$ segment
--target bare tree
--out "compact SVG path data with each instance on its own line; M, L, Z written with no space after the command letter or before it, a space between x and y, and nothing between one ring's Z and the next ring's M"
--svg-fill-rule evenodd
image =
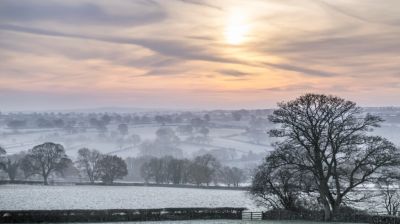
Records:
M3 167L6 161L6 156L5 156L7 152L6 151L3 147L0 146L0 169Z
M303 192L309 192L312 187L311 186L312 181L309 176L297 169L297 167L288 165L276 167L275 164L275 160L274 156L268 156L262 164L257 168L253 177L250 192L255 198L258 203L274 208L282 208L293 211L299 209L300 197Z
M240 111L232 111L232 116L235 122L236 121L240 121L242 117L242 115Z
M230 167L227 166L223 167L219 170L218 175L221 177L217 178L224 183L229 186L233 185L233 187L239 187L239 184L243 182L246 178L245 174L243 170L236 167Z
M382 168L395 165L398 161L398 151L394 145L384 138L366 135L374 127L378 127L382 119L376 116L363 114L362 110L353 102L332 96L313 94L306 94L292 101L278 104L279 108L270 116L270 120L281 127L270 131L271 136L283 139L276 145L275 157L283 166L288 165L294 166L299 170L309 171L314 177L325 213L325 219L330 220L338 210L346 197L354 188L374 179L377 172Z
M136 134L132 134L130 138L129 137L129 141L133 144L133 146L135 149L141 141L141 139L140 135Z
M8 176L10 181L13 182L15 179L18 173L18 170L20 166L22 159L24 156L23 152L19 154L17 154L7 155L0 164L0 169L3 169L5 173L6 172Z
M78 152L78 157L76 162L79 169L85 173L89 179L90 182L93 183L99 178L99 169L97 165L102 156L100 152L96 150L90 150L87 148L80 148Z
M239 184L246 180L246 178L244 170L236 167L233 167L231 168L232 172L231 177L233 184L234 187L239 187Z
M4 155L5 153L6 155L6 150L2 147L0 145L0 156Z
M208 186L211 182L216 174L217 171L220 167L221 166L219 162L216 158L209 154L206 154L202 156L197 156L193 161L190 168L191 173L191 177L194 182L196 185L200 185L204 183Z
M163 126L165 126L165 125L167 121L166 117L164 116L158 115L157 114L154 118L155 121Z
M208 137L208 135L210 131L207 127L203 127L199 130L199 134L200 132L204 137Z
M126 178L127 180L134 181L141 181L144 179L147 183L149 179L146 180L146 176L141 174L142 170L141 169L144 164L148 162L151 158L152 157L129 157L125 159L125 161L127 164L128 174Z
M383 175L379 177L377 182L376 183L377 186L380 191L380 195L383 200L384 206L388 215L397 215L399 211L400 207L400 202L399 179L400 179L398 174L392 170L384 170Z
M266 123L266 119L265 119L261 117L252 116L249 122L249 126L246 130L246 133L252 140L255 144L259 144L266 139L267 129L266 130L267 125Z
M38 145L29 150L25 157L21 160L21 167L24 172L26 176L37 174L42 176L44 184L48 186L48 178L51 173L55 172L62 173L63 169L67 168L71 161L65 153L64 146L50 142L43 143L45 144Z
M123 123L118 125L118 129L121 135L127 135L129 131L128 126L127 124Z
M147 182L153 178L154 182L158 184L167 182L168 178L167 173L167 166L165 157L163 158L153 158L149 160L149 161L142 165L141 170L142 176L145 180Z
M149 183L152 177L152 171L150 165L150 163L148 162L146 162L142 164L140 168L140 174L146 184Z
M4 148L0 146L0 170L6 170L7 162L7 158L6 153L7 153L5 149Z
M171 158L173 157L168 158L167 156L167 169L168 181L172 182L174 184L180 184L183 182L185 166L185 160L181 159Z
M123 178L123 177L127 175L127 166L124 160L117 156L105 155L101 157L101 158L96 165L99 173L99 176L104 183L108 184L112 184L114 180Z
M191 136L193 133L193 126L191 125L181 125L177 127L177 131L182 135L186 135Z
M7 123L7 126L15 132L18 132L18 130L26 126L27 122L24 120L12 120Z
M110 124L111 120L112 120L111 116L107 115L109 114L104 114L101 118L102 123L106 126L109 124Z
M108 115L104 115L102 119L99 120L99 119L92 117L89 121L90 125L95 128L100 132L98 133L103 133L107 132L107 125L109 122L110 117Z
M180 140L176 135L174 131L170 128L159 128L156 132L156 138L153 142L148 140L143 142L142 143L139 148L141 156L152 156L160 158L164 156L182 157L182 149L178 148L180 141Z

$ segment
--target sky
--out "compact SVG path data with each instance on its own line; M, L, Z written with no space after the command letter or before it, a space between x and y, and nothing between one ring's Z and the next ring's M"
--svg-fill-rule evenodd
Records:
M44 110L105 107L113 107L191 109L209 109L272 108L278 102L290 100L306 93L320 93L337 95L356 102L362 106L400 106L400 1L396 0L324 0L212 0L112 0L67 0L0 0L0 110Z

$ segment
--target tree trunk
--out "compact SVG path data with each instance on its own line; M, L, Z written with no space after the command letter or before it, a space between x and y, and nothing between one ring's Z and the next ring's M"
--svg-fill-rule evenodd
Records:
M332 216L331 207L329 203L327 198L326 197L325 192L322 188L322 186L320 186L320 199L323 205L324 209L324 221L328 221L332 220Z
M329 203L325 203L323 204L324 206L324 221L330 221L332 218L332 214L330 208Z
M9 169L8 174L8 176L10 180L11 183L13 183L16 177L16 173L12 170L10 171Z
M92 185L95 181L95 180L94 176L89 176L89 180Z
M48 182L48 175L43 175L44 186L45 185L49 185Z
M15 180L15 175L9 175L10 182L13 183Z
M332 217L334 217L338 214L340 207L340 206L342 202L342 198L340 197L338 197L334 203L334 204L331 205L332 209Z

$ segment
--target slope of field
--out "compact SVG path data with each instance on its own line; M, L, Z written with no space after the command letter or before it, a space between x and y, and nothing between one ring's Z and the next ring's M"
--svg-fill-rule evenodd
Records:
M16 210L43 209L47 210L56 209L127 209L150 208L185 207L246 207L253 210L258 208L251 199L247 192L234 190L187 189L181 188L151 187L104 186L46 186L24 185L0 185L0 210Z
M128 144L119 145L117 141L118 137L109 137L106 139L103 137L99 137L99 133L94 129L89 129L85 132L81 133L66 133L61 129L27 129L21 130L17 133L13 133L6 129L0 129L0 136L1 138L0 145L6 149L9 154L17 153L21 151L26 151L37 145L47 141L50 141L62 144L65 148L67 153L71 158L75 158L79 149L85 147L92 149L96 149L103 153L108 153L124 157L134 157L139 155L138 147L134 147ZM244 141L228 137L229 136L241 136L243 129L233 128L211 128L209 135L211 142L208 144L192 144L185 141L188 136L181 135L176 133L182 141L178 148L182 149L184 157L191 157L193 154L201 149L211 150L216 149L224 149L229 148L237 150L238 157L251 151L255 153L263 153L271 150L269 145L259 145ZM156 136L156 132L162 125L150 124L148 125L129 125L129 135L135 134L139 135L142 141L147 140L154 140ZM105 134L109 136L113 133L118 133L116 125L109 125L109 131ZM167 126L175 131L177 126L173 125ZM1 136L2 131L3 135Z

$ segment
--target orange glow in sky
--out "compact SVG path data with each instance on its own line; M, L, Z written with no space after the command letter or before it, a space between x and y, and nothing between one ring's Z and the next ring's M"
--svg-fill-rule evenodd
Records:
M55 1L20 1L4 0L0 6L0 110L48 109L98 107L110 106L160 108L270 108L280 101L290 99L307 92L334 94L353 100L366 106L400 105L400 16L398 12L400 1L392 0L381 2L373 0L312 1L308 0L290 1L261 0L249 1L226 0L222 1L97 1L93 0Z

